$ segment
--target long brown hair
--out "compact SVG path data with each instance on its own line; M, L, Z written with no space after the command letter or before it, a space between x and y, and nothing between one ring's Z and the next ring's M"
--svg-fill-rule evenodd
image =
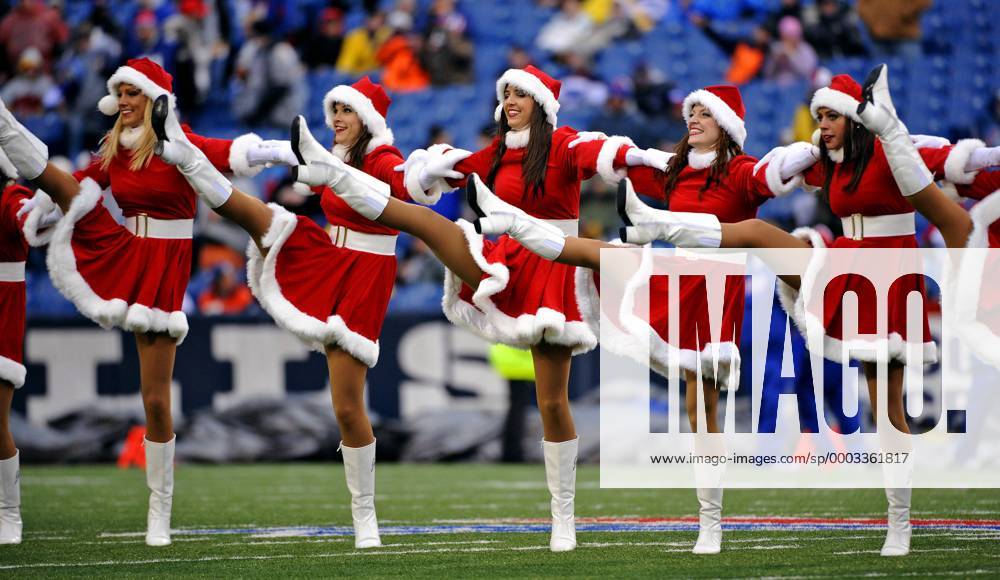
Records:
M528 126L530 135L526 153L522 162L522 172L525 194L531 192L535 197L544 194L544 185L547 164L551 146L553 127L547 120L543 107L536 100ZM493 189L495 179L499 170L502 158L507 149L506 142L506 134L511 130L504 111L501 116L498 126L498 135L499 141L486 181L487 188Z
M715 146L716 157L711 166L708 177L700 190L699 199L701 195L728 174L728 165L730 160L744 153L741 146L734 141L725 130L720 130L720 136ZM664 188L665 198L668 205L670 196L675 188L681 172L688 164L688 155L693 148L689 142L689 133L685 135L674 149L675 155L669 160L666 172L666 180Z
M821 158L825 177L821 192L822 198L829 202L830 197L830 187L834 173L845 169L848 162L853 164L853 173L850 181L844 189L847 193L855 191L874 152L875 136L862 125L849 118L845 118L845 132L842 148L844 155L842 163L838 165L831 158L824 142L820 141Z
M132 171L137 171L147 167L154 154L154 149L156 142L155 134L152 128L152 100L147 97L142 126L143 130L142 136L132 151L132 157L128 168ZM121 147L121 135L125 128L120 113L112 129L102 138L97 155L101 158L101 171L107 171L112 161L117 155Z
M357 169L361 169L369 144L373 137L371 133L366 126L362 123L359 138L347 150L347 154L345 160L349 165Z

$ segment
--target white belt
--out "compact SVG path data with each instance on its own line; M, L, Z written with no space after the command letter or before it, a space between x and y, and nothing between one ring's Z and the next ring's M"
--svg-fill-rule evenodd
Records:
M358 251L394 257L397 235L373 234L360 232L352 230L344 226L335 226L329 225L327 231L331 240L335 246Z
M180 219L168 220L153 218L145 214L125 218L125 227L132 233L138 237L161 239L192 239L194 219Z
M25 262L0 262L0 282L21 282L25 281Z
M579 220L575 219L556 220L544 219L545 222L558 228L567 236L578 236L578 228Z
M879 216L864 216L860 214L853 214L849 217L841 218L844 236L856 240L861 240L865 238L911 235L915 234L915 213L909 213L885 215Z

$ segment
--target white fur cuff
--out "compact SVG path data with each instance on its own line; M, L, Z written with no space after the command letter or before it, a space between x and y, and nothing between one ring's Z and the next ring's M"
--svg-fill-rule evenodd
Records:
M252 132L235 138L232 142L230 148L229 161L230 169L234 175L244 177L252 177L257 175L264 169L264 165L251 166L248 159L248 153L251 147L262 142L262 138Z

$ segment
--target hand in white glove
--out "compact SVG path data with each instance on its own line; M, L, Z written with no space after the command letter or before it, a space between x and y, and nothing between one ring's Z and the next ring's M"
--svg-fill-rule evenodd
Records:
M948 139L941 137L929 135L911 134L911 139L914 145L918 149L938 149L952 144Z
M20 201L21 205L16 215L18 220L36 208L40 211L44 212L38 223L38 229L42 229L52 225L59 221L63 215L61 209L46 195L40 192L29 199L23 199Z
M631 148L626 151L626 162L629 167L642 166L647 166L662 171L666 171L670 159L674 157L675 153L667 152L653 148L645 149L635 148Z
M38 204L38 203L36 198L28 198L20 200L21 207L16 214L17 219L19 219L33 210Z
M420 166L418 178L423 189L429 189L438 179L460 179L464 177L463 173L454 170L455 165L472 155L472 152L461 149L450 149L443 153L434 154L421 150L416 151L410 156L419 155L412 160L409 158L402 164L395 167L395 171L407 171L416 166Z
M579 144L599 140L605 140L609 137L605 133L597 131L585 131L581 132L578 132L576 137L568 146L568 148L573 149Z
M265 165L269 167L278 164L289 166L295 166L299 164L289 141L281 140L266 140L253 144L247 151L247 161L250 166L254 166Z
M766 164L770 163L775 156L780 154L778 160L781 164L780 169L781 180L788 180L803 172L817 162L820 158L820 149L816 146L806 142L796 142L783 147L775 147L756 163L753 170L754 175Z

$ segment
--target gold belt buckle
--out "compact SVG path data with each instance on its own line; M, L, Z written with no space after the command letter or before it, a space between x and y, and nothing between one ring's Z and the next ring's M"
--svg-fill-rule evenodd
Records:
M136 217L135 234L137 237L141 237L145 238L148 237L148 230L149 218L148 214L144 213L139 213Z
M328 225L328 232L332 242L335 247L344 247L346 241L348 229L343 226Z
M852 234L851 237L854 240L862 240L864 237L864 225L863 214L856 213L851 215Z

